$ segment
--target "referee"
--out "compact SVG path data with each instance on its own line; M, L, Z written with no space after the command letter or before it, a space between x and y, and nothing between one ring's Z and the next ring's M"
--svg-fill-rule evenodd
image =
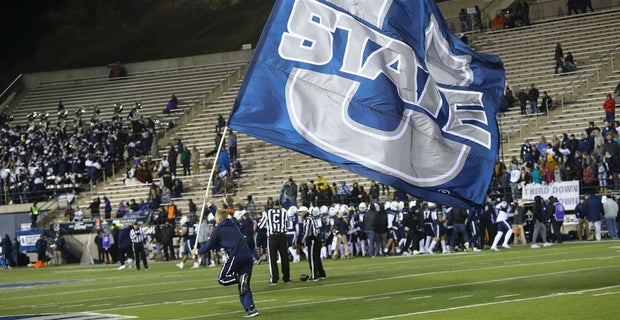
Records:
M289 262L287 248L287 238L286 234L287 228L287 219L288 221L287 211L283 209L280 200L275 200L273 209L269 209L263 216L263 217L259 223L259 228L267 228L270 271L270 284L273 285L277 284L279 279L279 273L277 263L279 252L282 271L282 279L284 283L291 283Z
M144 233L140 228L137 221L133 223L133 227L130 233L130 237L132 244L133 252L137 270L140 270L140 260L141 258L144 265L145 270L149 270L146 254L144 246L145 237Z
M308 250L308 260L310 268L310 281L316 281L327 278L320 256L320 252L322 244L319 235L319 230L315 223L313 218L309 215L307 206L301 206L298 211L303 220L302 242L305 243Z

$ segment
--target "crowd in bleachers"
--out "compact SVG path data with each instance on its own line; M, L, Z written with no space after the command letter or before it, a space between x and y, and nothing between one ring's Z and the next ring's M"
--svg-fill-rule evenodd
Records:
M26 123L18 124L12 116L5 112L0 115L0 138L3 142L1 147L2 157L0 161L0 186L3 191L0 195L0 204L25 203L47 198L59 193L79 191L88 185L94 185L103 178L103 174L110 175L114 165L120 165L142 155L150 153L154 139L156 123L149 118L144 119L139 115L140 103L136 104L127 117L131 122L131 127L127 128L123 122L122 107L116 106L114 116L108 121L100 118L100 107L95 107L90 118L84 119L86 111L83 107L70 111L65 108L61 101L58 106L57 121L53 122L48 113L44 114L36 112L28 114Z
M509 163L498 162L496 166L492 184L495 193L503 194L507 199L519 199L523 185L532 183L541 184L547 184L557 181L567 181L576 180L580 181L582 193L620 191L620 122L615 120L615 100L610 92L602 107L601 118L605 118L602 129L593 121L578 135L565 133L553 133L550 138L543 136L536 143L526 139L522 145L519 157L513 156ZM615 99L620 101L620 90L616 90L618 94Z

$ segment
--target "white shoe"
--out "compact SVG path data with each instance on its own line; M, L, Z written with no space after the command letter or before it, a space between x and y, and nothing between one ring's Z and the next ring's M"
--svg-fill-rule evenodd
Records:
M184 265L181 261L180 263L176 264L177 267L181 269L185 268L184 267Z
M475 247L473 247L473 251L476 252L480 252L481 250Z
M194 269L201 267L200 266L198 262L195 262L191 268Z
M211 268L215 267L216 266L214 261L211 261L211 262L208 267Z
M412 255L418 255L422 253L422 252L415 250L412 252Z
M549 242L543 244L545 245L542 246L547 247L552 246L552 243L547 243Z
M402 253L402 256L410 256L410 253L406 251Z
M503 246L502 244L502 247L507 249L511 249L511 248L508 244L504 244Z
M124 264L120 266L119 265L118 270L122 270L126 268L126 265Z
M534 248L540 248L540 246L536 244L532 244L531 247L532 248L536 249Z
M448 250L443 250L442 253L444 254L448 254L451 252Z
M496 247L491 247L490 250L493 251L498 251L500 250Z

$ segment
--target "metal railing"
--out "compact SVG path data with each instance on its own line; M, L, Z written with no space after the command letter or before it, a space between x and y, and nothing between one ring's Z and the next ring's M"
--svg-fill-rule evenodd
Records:
M17 93L24 85L23 78L22 74L19 74L0 95L0 106L3 106L5 102L9 99L10 96Z

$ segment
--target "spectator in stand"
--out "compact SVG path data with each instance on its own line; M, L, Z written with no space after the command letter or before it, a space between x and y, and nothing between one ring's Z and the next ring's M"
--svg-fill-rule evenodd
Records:
M187 146L184 146L181 155L181 161L183 168L183 174L184 176L191 175L190 167L191 159L191 153Z
M592 0L580 0L582 1L578 1L579 8L581 12L582 13L586 13L588 8L589 8L591 12L594 12L592 5Z
M237 137L233 130L230 130L228 138L228 142L229 156L232 159L236 159L238 158L237 147Z
M620 186L620 155L613 156L606 150L604 160L606 168L608 169L607 174L608 181L606 185L613 188L613 192L617 192ZM604 190L607 191L607 189Z
M569 139L567 143L567 147L571 153L573 156L578 149L578 146L579 142L576 138L574 134L570 134Z
M285 203L288 203L288 206L297 206L298 187L292 177L289 177L288 182L287 180L288 186L288 187L285 193Z
M575 14L579 14L579 4L578 4L580 0L568 0L567 3L567 14L570 15L574 12Z
M543 91L543 96L542 98L540 111L544 113L546 115L548 111L553 110L553 102L552 98L548 95L546 91Z
M167 158L169 165L170 173L175 176L176 176L176 172L178 155L177 150L173 147L175 146L171 146L168 153Z
M559 69L563 69L562 68L564 64L564 56L562 48L560 42L556 43L555 52L555 69L554 73L557 74Z
M532 84L528 92L528 99L530 102L530 110L532 114L538 113L539 111L537 101L539 97L539 91L535 86L535 84Z
M461 32L466 32L471 31L471 21L466 9L461 7L459 15L459 19L461 26Z
M200 173L200 152L195 145L192 149L191 152L191 157L192 169L194 173L195 174Z
M107 219L111 219L111 214L112 208L110 200L106 196L103 197L104 203L104 218Z
M173 110L177 109L178 105L178 100L176 96L176 95L173 94L170 99L167 103L165 109L163 110L163 114L168 114Z
M91 215L91 219L99 218L100 216L100 198L96 196L89 206L90 211Z
M215 127L215 132L216 134L220 134L222 129L225 127L226 127L226 121L222 115L223 114L218 114L217 121L217 123Z
M605 120L610 122L608 123L614 123L615 119L615 102L611 93L608 93L606 99L603 104L603 108L605 112Z
M506 86L503 100L505 105L506 105L506 109L509 109L513 107L515 102L515 98L511 89L507 86Z
M501 10L498 10L495 17L491 20L491 29L494 30L503 30L508 21L506 17L503 14Z
M568 53L565 58L564 61L562 68L562 70L564 73L576 71L577 70L577 66L573 56L571 52L568 52Z
M619 145L617 141L614 141L613 132L614 131L610 130L605 133L605 138L602 152L604 153L608 151L610 155L615 157L620 156L620 143Z
M78 204L77 208L76 212L75 210L74 221L82 221L84 217L84 213L81 207Z
M120 62L121 61L117 61L114 63L108 64L107 69L108 67L109 71L108 77L110 78L114 78L123 77L127 75L127 72Z
M123 200L122 199L119 203L117 210L116 218L122 218L127 212L127 208Z

